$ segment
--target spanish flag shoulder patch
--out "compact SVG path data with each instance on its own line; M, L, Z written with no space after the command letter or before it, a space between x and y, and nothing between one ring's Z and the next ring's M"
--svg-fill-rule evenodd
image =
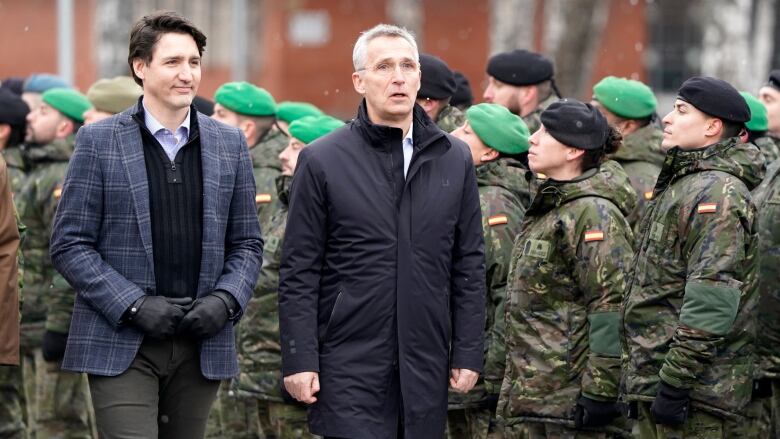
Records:
M644 191L644 196L645 200L651 200L653 197L653 191L646 191L645 193Z
M271 194L265 193L260 193L262 194L257 194L255 198L256 204L268 203L272 201L272 197Z
M61 197L62 193L62 188L60 187L56 187L53 193L53 197L56 199L58 199Z
M717 203L700 203L697 207L697 213L701 214L708 213L713 213L717 212Z
M603 241L604 239L604 235L603 231L599 230L589 230L584 233L584 241L586 242Z
M502 214L498 215L495 215L488 218L488 225L490 226L494 226L506 224L508 223L508 219L506 215Z

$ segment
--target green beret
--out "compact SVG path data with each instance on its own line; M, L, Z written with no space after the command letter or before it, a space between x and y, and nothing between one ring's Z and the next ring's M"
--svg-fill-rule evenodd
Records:
M745 125L748 130L760 132L768 130L768 115L767 110L763 103L751 94L744 91L740 93L748 105L751 114L751 118Z
M304 102L296 102L286 101L279 104L277 108L277 118L288 123L291 123L296 120L306 116L310 116L323 115L324 113L314 105Z
M82 124L84 120L83 116L84 112L93 107L87 97L74 89L64 88L54 88L48 90L42 94L42 101L54 108L67 117Z
M111 79L100 79L91 86L87 92L86 96L96 110L113 114L117 114L136 104L143 91L130 76L118 76Z
M467 120L476 135L489 147L506 154L520 154L528 151L529 147L528 139L530 135L528 128L523 120L503 106L490 103L482 103L471 107L466 112Z
M247 82L230 82L222 85L216 92L214 97L216 102L230 110L242 115L253 116L275 116L277 109L274 98L265 90Z
M303 117L292 122L289 127L290 136L302 141L306 145L317 139L327 134L344 125L344 122L330 116L324 115L312 115Z
M638 81L622 78L618 78L613 76L609 76L604 78L598 83L593 88L594 99L611 112L620 117L630 119L641 119L651 116L654 112L657 105L657 101L651 89L646 85Z

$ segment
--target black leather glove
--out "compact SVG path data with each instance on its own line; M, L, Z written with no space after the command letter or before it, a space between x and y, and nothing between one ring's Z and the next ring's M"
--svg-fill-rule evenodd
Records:
M68 334L46 330L43 335L42 350L42 354L45 361L50 362L59 362L64 356L67 342Z
M220 291L216 291L210 294L196 300L190 309L181 321L176 333L189 333L198 338L209 338L219 333L234 316L238 306L234 298L228 293Z
M137 300L130 308L127 313L127 320L147 335L154 338L162 339L170 337L174 335L177 327L184 316L188 308L192 303L192 299L188 298L170 298L162 296L158 296L146 295Z
M651 406L651 414L656 424L671 426L680 426L684 424L687 418L689 409L689 399L690 389L678 389L662 381L661 380L656 397Z
M575 409L575 424L576 428L590 427L590 428L603 426L609 423L614 419L620 416L621 413L615 401L599 401L580 395L577 401Z
M772 381L770 378L762 378L753 381L752 399L754 400L766 398L773 396Z

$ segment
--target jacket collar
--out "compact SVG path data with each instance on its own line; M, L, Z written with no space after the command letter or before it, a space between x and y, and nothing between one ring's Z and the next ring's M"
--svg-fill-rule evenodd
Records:
M401 143L403 138L403 132L400 128L396 128L383 125L374 124L369 118L367 112L367 105L364 98L359 106L357 116L353 123L358 130L369 142L374 147L383 150L387 150L394 142ZM419 105L415 104L413 110L413 135L414 151L417 152L422 150L435 141L444 136L444 134Z

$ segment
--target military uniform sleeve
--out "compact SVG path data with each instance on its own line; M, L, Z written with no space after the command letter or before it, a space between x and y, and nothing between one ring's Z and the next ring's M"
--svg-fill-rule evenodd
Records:
M619 312L626 286L626 275L633 255L632 242L633 238L628 224L616 207L603 200L591 204L579 220L577 231L575 273L579 289L583 294L588 313L588 352L581 384L581 390L584 396L596 400L606 401L617 399L621 364L619 337Z
M500 194L486 194L481 197L485 243L487 320L486 319L486 354L484 374L487 389L489 393L498 393L502 382L506 359L505 336L505 314L506 291L511 253L516 235L524 212L513 212L509 206L502 202Z
M282 345L282 371L284 376L307 371L319 373L318 316L319 288L326 241L328 215L326 188L316 162L310 156L310 149L304 148L300 154L291 187L287 226L284 238L279 278L279 303L280 337Z
M754 210L749 201L750 197L745 188L741 191L725 183L711 186L690 206L685 227L680 229L688 232L682 242L682 253L687 262L687 280L678 323L671 346L660 372L660 379L674 387L686 389L691 387L715 354L731 329L740 306L741 288L745 280L742 275L749 264L747 250L748 244L752 239Z
M44 296L44 303L46 307L46 313L45 330L64 334L68 333L75 300L75 293L64 278L51 267L51 282L48 286L48 291ZM59 177L48 182L48 186L39 189L42 217L42 223L46 229L47 235L51 237L51 228L61 194L62 186Z

